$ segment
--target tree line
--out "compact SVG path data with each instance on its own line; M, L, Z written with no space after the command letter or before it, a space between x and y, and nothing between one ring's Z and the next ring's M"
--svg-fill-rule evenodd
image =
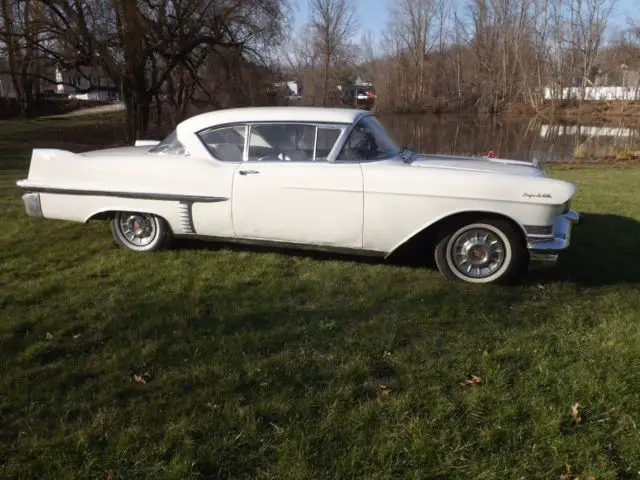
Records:
M289 70L304 78L310 103L322 104L326 73L319 68L330 61L335 84L354 74L354 69L373 81L378 94L378 109L395 111L449 111L498 113L510 109L537 111L543 106L545 87L560 91L563 87L592 85L598 70L614 69L624 64L640 71L640 29L632 18L624 18L625 12L614 0L469 0L455 5L451 0L397 0L388 2L385 24L374 41L372 33L367 31L359 41L356 37L357 17L345 14L335 15L337 45L328 48L329 42L321 41L323 32L314 19L296 36L285 62ZM351 0L312 0L312 4L337 3L351 12L356 8ZM624 24L614 32L613 18Z
M7 71L25 116L35 103L33 84L41 79L52 81L49 66L72 70L84 65L99 66L117 87L126 108L128 138L133 139L146 133L152 111L158 119L169 112L175 122L187 116L193 104L212 108L275 103L272 86L277 79L302 79L305 104L328 106L341 102L337 87L360 73L373 80L378 96L377 108L398 111L478 111L495 113L516 107L538 110L543 103L543 90L548 86L588 85L598 68L621 65L640 66L640 29L629 20L628 27L611 36L609 25L616 10L615 0L471 0L455 5L449 0L389 0L386 21L376 41L370 31L358 39L359 23L356 0L308 0L309 21L294 32L293 11L289 0L0 0L0 57L4 57Z

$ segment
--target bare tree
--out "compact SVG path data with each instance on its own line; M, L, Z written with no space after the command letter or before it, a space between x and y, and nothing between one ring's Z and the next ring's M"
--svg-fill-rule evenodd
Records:
M301 80L307 100L311 105L316 105L318 97L324 98L322 91L322 82L318 81L319 76L317 72L321 68L322 60L317 44L317 39L310 25L304 25L297 33L296 38L290 43L288 51L284 55L284 61L287 69L291 71L297 78Z
M119 88L126 107L129 140L147 131L151 105L175 78L175 72L180 69L183 78L200 85L199 79L206 57L225 51L225 58L238 57L250 58L258 62L263 59L262 52L282 41L286 16L286 0L169 0L162 2L130 0L29 0L40 5L44 13L38 27L45 35L38 39L30 39L28 43L36 46L42 54L54 59L59 66L71 69L81 65L100 66ZM229 68L237 68L237 65L224 64ZM2 0L10 5L13 0Z
M377 74L377 67L378 63L373 38L370 30L368 30L362 35L360 49L362 58L364 59L363 66L364 71L370 79L374 79Z
M614 6L614 0L567 0L570 18L570 47L573 54L579 56L581 83L582 87L587 86L591 72L603 41L606 28Z
M34 93L35 75L39 70L36 45L39 33L37 26L38 17L40 13L39 6L34 0L0 0L0 40L5 46L6 60L8 71L0 71L0 73L8 73L11 78L16 96L19 101L22 115L28 115L34 102Z
M331 69L336 67L340 56L348 53L344 50L349 48L350 41L356 31L357 27L355 16L355 5L354 0L309 0L309 9L311 16L310 24L315 35L316 47L321 54L323 63L323 95L322 106L326 105L328 100Z

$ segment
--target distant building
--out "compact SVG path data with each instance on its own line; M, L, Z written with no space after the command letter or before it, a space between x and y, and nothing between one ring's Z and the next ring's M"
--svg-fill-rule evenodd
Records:
M277 82L273 84L274 88L284 93L286 97L299 97L302 89L301 86L301 82L296 80L291 81Z
M115 83L103 72L102 67L82 66L78 69L66 70L55 69L56 93L64 95L72 99L106 101L117 99L117 89Z
M74 99L110 101L117 98L117 87L104 73L100 67L80 67L80 69L62 70L58 67L45 65L40 68L39 72L40 78L33 82L33 95L52 95ZM16 93L11 75L9 73L9 64L6 58L0 56L0 98L16 98Z
M374 86L373 85L373 83L369 80L365 80L359 75L358 75L354 83L355 86L370 87Z
M276 82L272 84L273 89L272 94L280 95L280 98L284 98L287 102L291 103L295 103L301 99L301 95L303 90L303 86L301 81L297 80L291 80L289 81Z
M623 64L618 68L604 72L598 72L595 76L593 84L595 86L613 87L638 88L640 85L640 71L629 69L627 65Z

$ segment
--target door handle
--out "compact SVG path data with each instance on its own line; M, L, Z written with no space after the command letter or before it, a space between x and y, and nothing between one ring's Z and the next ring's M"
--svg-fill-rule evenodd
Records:
M261 172L254 170L253 170L240 170L239 173L240 175L257 174Z

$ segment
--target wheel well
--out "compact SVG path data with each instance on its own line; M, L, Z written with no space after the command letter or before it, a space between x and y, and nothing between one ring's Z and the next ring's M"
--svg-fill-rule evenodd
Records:
M523 227L509 216L492 212L478 211L468 211L458 213L445 217L426 227L411 237L392 251L388 256L399 256L415 254L419 250L421 253L434 251L438 237L442 233L454 223L465 221L470 222L480 219L489 219L502 220L508 222L520 236L522 242L526 247L526 235Z
M86 219L85 223L87 223L93 220L110 220L114 217L117 212L118 211L102 211L104 212L99 212L92 215L88 218Z
M109 221L113 219L117 213L126 210L106 210L108 211L103 211L95 213L86 219L85 224L93 220L100 220L102 221L107 220ZM144 212L146 213L154 215L163 220L168 228L171 229L169 223L164 216L158 214L153 212Z

